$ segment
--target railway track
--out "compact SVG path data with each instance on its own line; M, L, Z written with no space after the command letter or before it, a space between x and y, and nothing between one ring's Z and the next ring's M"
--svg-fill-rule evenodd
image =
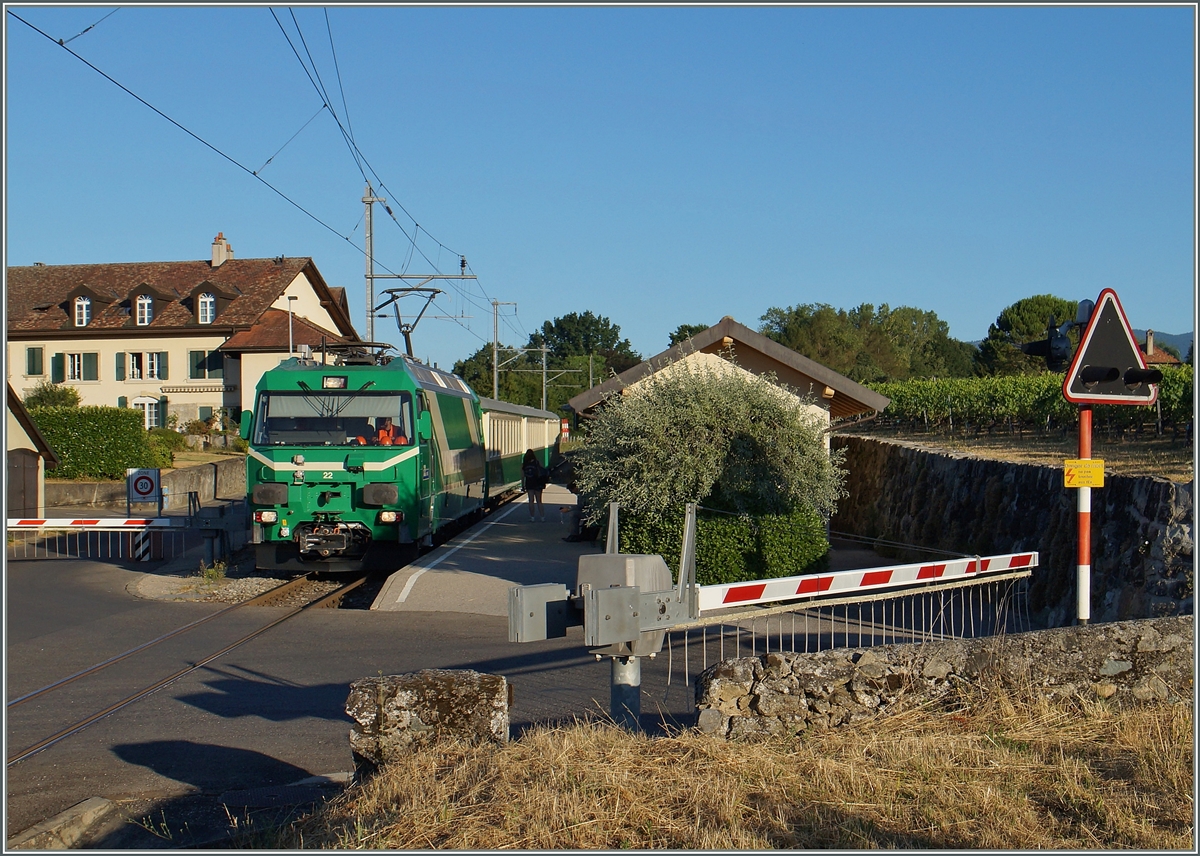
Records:
M66 727L7 758L6 767L11 766L86 728L125 707L183 677L307 610L317 608L336 608L343 597L368 581L369 575L358 577L330 592L322 593L315 597L305 597L304 588L310 587L316 575L312 574L287 582L249 600L233 605L162 635L138 646L8 702L6 708L11 709L54 692L209 622L246 607L286 605L289 611L266 624L179 670Z

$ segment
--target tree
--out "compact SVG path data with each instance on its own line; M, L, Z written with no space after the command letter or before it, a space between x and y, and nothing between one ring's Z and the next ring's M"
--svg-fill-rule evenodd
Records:
M948 325L932 312L909 307L890 308L886 303L877 309L871 304L863 304L851 310L836 309L826 304L806 304L785 309L771 308L761 319L760 333L858 382L876 382L921 377L967 376L971 373L972 346L950 338Z
M1193 359L1193 355L1194 341L1189 345L1187 356L1185 361L1187 365L1194 365Z
M591 523L599 521L611 501L647 520L664 520L680 513L684 503L694 501L739 514L786 514L798 508L809 508L828 521L843 490L842 454L825 452L822 421L803 405L813 402L784 392L769 375L684 366L675 371L659 373L623 395L609 397L589 426L588 441L577 455L576 480L585 501L585 517Z
M592 354L604 355L607 359L614 356L628 362L627 368L641 361L640 355L633 351L629 341L620 337L620 328L604 316L597 316L589 310L582 314L572 313L543 323L541 331L531 334L528 347L538 348L544 345L549 348L549 355L557 359Z
M995 324L989 326L988 335L981 345L976 363L978 373L985 375L1034 374L1046 371L1044 358L1023 354L1017 346L1045 338L1051 317L1059 325L1076 317L1078 302L1044 294L1021 299L1002 310ZM1079 334L1076 329L1069 334L1073 346L1078 343Z
M696 324L680 324L675 331L670 334L670 342L669 346L673 346L682 342L703 331L708 329L710 325Z
M54 383L42 381L24 397L23 402L27 409L47 407L78 407L82 398L76 388L59 383Z

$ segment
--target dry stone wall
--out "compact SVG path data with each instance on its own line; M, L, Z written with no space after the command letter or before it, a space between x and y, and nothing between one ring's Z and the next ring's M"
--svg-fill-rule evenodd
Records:
M355 721L350 734L351 749L359 776L370 774L381 765L432 741L443 739L506 742L509 737L510 686L504 677L467 670L446 670L430 669L405 674L364 678L352 683L345 710Z
M1064 488L1061 468L981 459L953 453L929 451L910 443L851 436L834 436L832 447L845 449L848 497L842 500L831 525L835 531L968 554L981 555L1039 551L1040 565L1031 578L1030 601L1038 627L1064 626L1074 620L1077 530L1076 491ZM1181 484L1161 479L1106 475L1104 487L1092 490L1092 620L1109 621L1193 613L1193 482Z
M1031 685L1049 697L1078 696L1109 699L1118 704L1191 702L1194 692L1194 625L1192 616L1060 628L985 639L833 650L807 654L771 653L761 657L726 660L709 668L699 677L696 688L699 731L731 739L769 735L794 735L804 731L818 732L939 699L961 683L1017 688Z

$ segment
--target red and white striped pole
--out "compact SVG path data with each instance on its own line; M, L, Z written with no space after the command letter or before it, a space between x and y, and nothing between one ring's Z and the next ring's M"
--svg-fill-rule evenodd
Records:
M1079 625L1087 625L1090 619L1091 525L1091 487L1081 486L1078 490L1077 508L1078 516L1077 615ZM1090 459L1092 454L1092 406L1088 404L1081 404L1079 416L1079 459Z

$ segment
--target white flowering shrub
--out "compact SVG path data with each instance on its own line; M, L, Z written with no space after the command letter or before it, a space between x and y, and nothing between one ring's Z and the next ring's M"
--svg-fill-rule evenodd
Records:
M825 420L814 411L812 397L798 396L777 384L771 375L756 376L741 370L684 362L608 399L588 426L587 439L576 455L576 481L585 503L585 521L602 524L610 502L620 502L624 550L677 555L684 505L691 501L745 518L794 518L798 513L818 525L806 527L806 538L820 537L821 547L784 551L804 556L804 566L827 551L823 529L843 492L842 452L827 452L824 438ZM716 551L723 569L713 571L721 578L728 578L731 553L769 555L779 553L756 528L748 543L734 551L700 543L700 553ZM779 576L798 570L787 562L773 564L769 576ZM763 561L749 560L742 565L762 569ZM704 575L698 559L698 577Z

